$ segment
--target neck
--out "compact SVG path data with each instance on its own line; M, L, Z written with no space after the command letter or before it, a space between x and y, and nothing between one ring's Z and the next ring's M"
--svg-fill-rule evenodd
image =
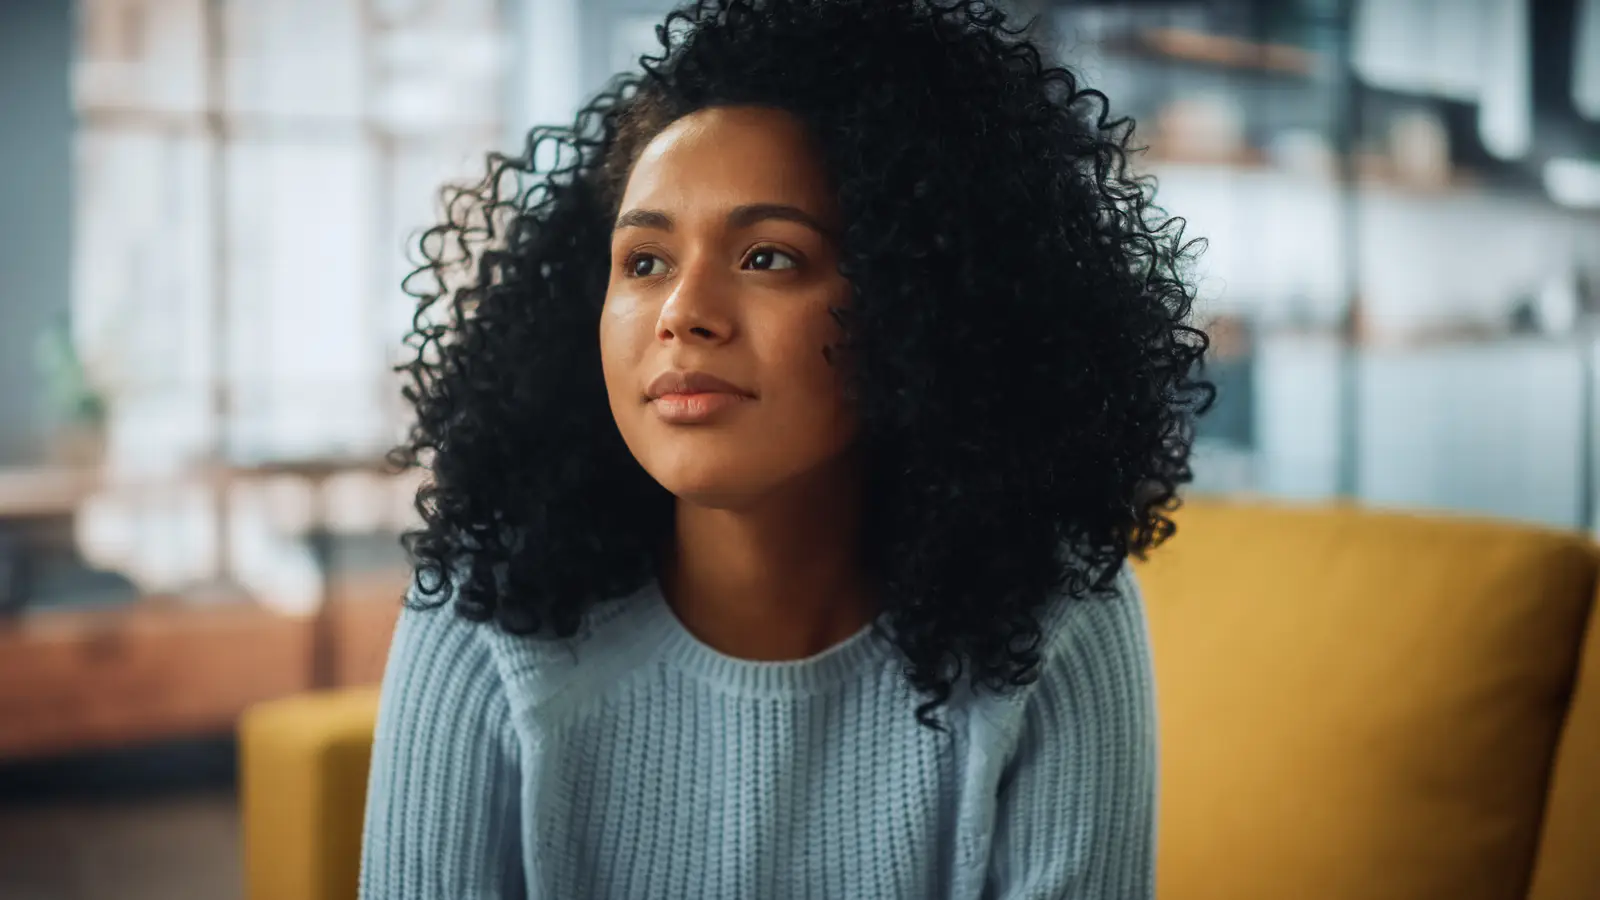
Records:
M853 474L829 470L804 478L756 503L736 509L710 508L679 499L675 514L675 542L662 575L663 592L681 623L702 642L727 655L749 660L792 660L814 655L853 635L870 621L874 613L858 555L860 486Z

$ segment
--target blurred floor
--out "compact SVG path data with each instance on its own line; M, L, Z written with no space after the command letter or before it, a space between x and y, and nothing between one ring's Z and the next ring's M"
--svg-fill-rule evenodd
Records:
M0 897L10 900L233 900L242 896L237 808L232 782L232 742L219 739L105 754L0 766Z
M232 792L212 792L179 797L105 802L80 801L37 808L0 811L0 896L12 900L228 900L242 896L236 807Z

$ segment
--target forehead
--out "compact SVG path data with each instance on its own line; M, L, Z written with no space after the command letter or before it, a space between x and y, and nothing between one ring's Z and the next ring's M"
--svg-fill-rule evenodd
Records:
M657 208L748 203L787 203L823 215L832 207L831 186L816 146L798 118L781 110L756 107L720 107L698 111L673 122L644 148L633 168L624 193L622 208L641 207Z

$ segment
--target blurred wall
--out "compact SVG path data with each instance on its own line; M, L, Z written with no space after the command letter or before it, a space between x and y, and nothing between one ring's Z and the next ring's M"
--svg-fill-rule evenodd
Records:
M36 460L49 425L44 379L36 361L36 347L43 328L68 308L73 115L71 110L69 78L73 23L71 4L65 0L0 1L0 197L6 198L0 216L0 467Z

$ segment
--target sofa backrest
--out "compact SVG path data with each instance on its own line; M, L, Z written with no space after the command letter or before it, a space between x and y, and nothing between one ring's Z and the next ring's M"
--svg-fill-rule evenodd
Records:
M1564 725L1600 563L1594 544L1580 536L1497 523L1388 514L1345 508L1303 508L1193 501L1177 515L1179 534L1137 567L1149 606L1161 721L1159 880L1161 900L1233 900L1250 897L1525 900L1539 847L1553 758ZM1556 801L1566 843L1586 813ZM1569 877L1562 861L1546 861L1552 879ZM1597 741L1593 716L1578 729ZM1600 704L1590 683L1586 703Z
M1552 774L1543 830L1529 900L1592 900L1600 895L1600 614L1590 610L1580 663Z

